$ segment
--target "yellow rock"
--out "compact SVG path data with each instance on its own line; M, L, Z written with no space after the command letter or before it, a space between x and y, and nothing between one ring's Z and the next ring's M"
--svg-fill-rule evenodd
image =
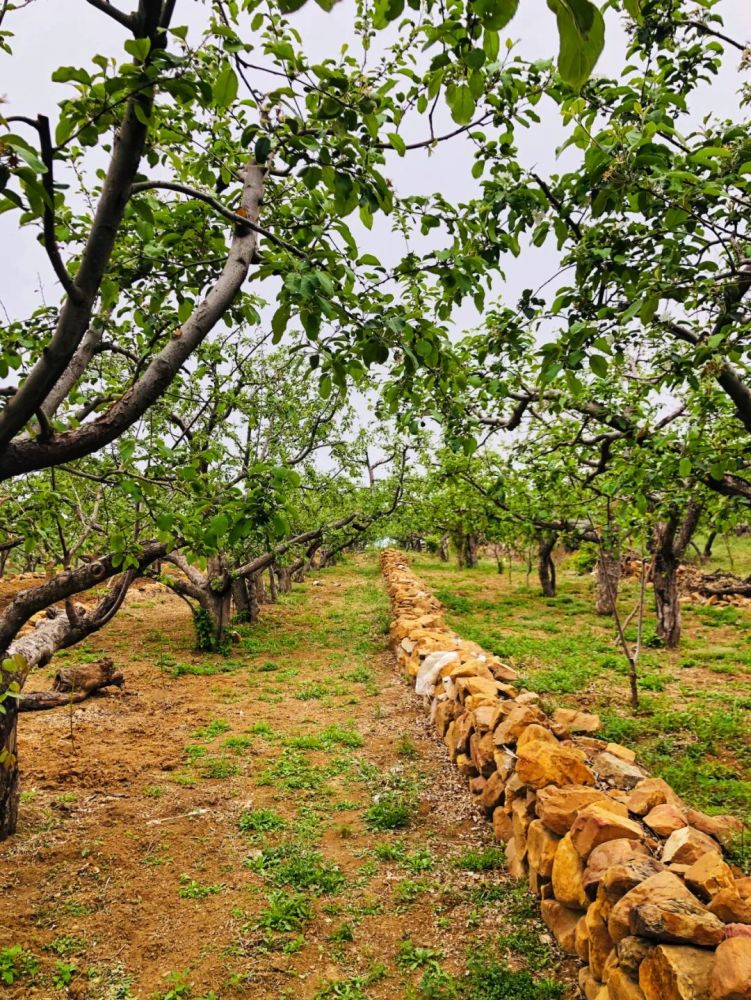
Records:
M579 812L571 828L571 840L582 858L587 859L594 848L605 842L619 839L640 840L644 839L644 831L638 823L616 813L617 804L613 802L611 807L601 802L587 806Z
M684 878L689 888L707 902L722 890L726 889L735 892L735 881L732 870L715 851L710 851L703 855L686 870Z
M639 983L647 1000L707 1000L710 974L714 961L713 953L704 949L687 946L660 944L652 950L642 963L639 970Z
M540 820L536 819L531 822L527 830L527 850L529 865L541 876L548 877L552 876L553 863L560 840L558 836L549 832Z
M552 784L561 786L568 785L594 785L595 781L594 775L587 765L585 754L575 748L552 743L542 740L534 740L518 750L517 773L522 781L536 789L540 789Z
M580 856L573 845L570 833L565 835L558 845L552 867L552 881L555 898L566 906L586 909L590 902L584 890L583 881L584 865Z

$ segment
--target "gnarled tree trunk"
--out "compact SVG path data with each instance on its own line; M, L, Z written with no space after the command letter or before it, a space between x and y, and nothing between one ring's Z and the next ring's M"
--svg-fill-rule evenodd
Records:
M596 566L596 614L601 615L613 615L616 604L621 574L621 566L620 553L617 547L609 547L603 546L600 551Z
M677 512L673 512L668 519L655 525L652 540L652 548L654 555L653 584L657 622L657 635L667 648L677 648L681 633L681 619L678 589L677 572L682 557L698 525L702 508L701 504L692 501L688 505L682 520Z
M557 539L557 533L552 533L548 535L541 535L538 542L538 573L541 589L544 596L549 597L556 597L556 570L552 555Z
M439 541L438 552L439 558L441 562L449 562L449 536L445 533Z

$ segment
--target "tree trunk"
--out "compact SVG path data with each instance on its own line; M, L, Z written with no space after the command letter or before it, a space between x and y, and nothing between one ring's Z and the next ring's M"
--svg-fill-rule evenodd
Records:
M254 625L258 622L260 615L260 606L258 582L260 574L255 574L248 578L249 612L249 624Z
M247 622L250 616L250 602L247 581L243 578L237 578L232 581L231 589L235 612L235 616L238 621Z
M614 615L621 573L620 553L617 548L610 548L602 546L596 566L596 614L601 615Z
M557 540L557 535L553 534L548 537L540 537L538 545L538 572L542 593L545 597L556 597L556 573L555 564L552 558L552 553Z
M711 556L714 542L717 536L717 531L709 531L702 553L704 559L709 559Z
M0 715L0 842L16 832L20 796L18 759L17 754L17 720L18 712L17 703L14 698L8 698L2 705L6 713Z
M672 551L657 550L653 573L653 584L657 622L657 634L667 648L675 648L679 645L681 630L681 618L678 597L677 576L678 562Z
M277 568L278 578L278 589L282 594L286 594L290 592L292 588L292 580L291 567L283 566Z
M479 539L477 535L473 533L469 533L464 536L465 550L465 564L467 568L476 568L478 564L478 553Z
M438 548L438 553L440 561L445 563L449 561L449 536L446 534L441 537Z
M278 591L276 573L276 567L272 564L269 568L268 574L269 578L269 599L270 603L277 603L278 599Z

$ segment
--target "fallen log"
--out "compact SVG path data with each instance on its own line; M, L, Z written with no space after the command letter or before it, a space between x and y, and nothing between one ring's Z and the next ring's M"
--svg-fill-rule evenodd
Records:
M81 702L97 691L109 686L124 687L124 675L115 669L113 661L109 658L104 658L96 663L77 667L63 668L56 673L51 690L24 694L19 700L19 711L35 711L52 709Z

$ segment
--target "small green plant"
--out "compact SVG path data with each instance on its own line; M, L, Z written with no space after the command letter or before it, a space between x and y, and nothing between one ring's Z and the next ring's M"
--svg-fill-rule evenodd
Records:
M466 870L476 872L483 872L497 869L503 866L505 859L505 853L502 848L495 846L490 846L482 849L471 848L459 857L456 862L457 867Z
M351 977L345 980L330 981L314 994L313 1000L370 1000L366 988L386 976L386 968L378 963L366 975Z
M0 949L0 982L6 985L11 985L23 979L31 980L39 970L39 962L33 955L26 951L18 944Z
M271 809L260 808L246 811L242 814L238 822L238 825L241 832L266 832L285 828L286 824L282 817L278 815L275 811Z
M66 989L72 982L77 973L77 966L73 963L67 963L59 960L55 965L51 975L52 981L52 985L59 990Z
M422 893L427 891L429 887L427 883L421 880L405 879L397 885L394 891L394 899L398 907L407 906L411 905L417 898Z
M412 803L403 795L397 792L386 792L377 797L373 804L365 813L365 821L368 828L380 830L399 829L408 826L412 815L413 809Z
M156 1000L190 1000L193 989L193 985L189 978L189 969L181 972L170 972L164 976L168 989L164 993L155 995Z
M400 840L396 840L392 842L385 842L377 843L374 848L374 852L379 859L385 861L395 861L400 862L405 858L406 850L404 843Z
M299 890L307 890L322 895L330 895L339 892L346 882L344 874L338 865L325 861L320 851L304 848L295 842L266 849L246 861L246 866L263 875L276 886L287 885Z
M403 734L396 743L395 747L395 751L397 755L403 758L410 759L417 757L419 754L417 747L412 738L407 734Z
M209 760L201 770L201 777L208 779L224 779L236 776L239 772L239 766L232 761L221 757Z
M404 865L411 873L416 874L430 870L434 867L435 860L430 850L426 848L419 848L404 859Z
M186 874L180 875L180 887L178 891L179 898L190 899L203 899L211 895L221 893L225 887L223 884L202 884L192 879Z
M291 893L281 890L275 890L267 896L267 907L262 913L257 926L263 929L281 932L290 932L298 929L302 923L310 919L312 915L310 900L302 893Z
M398 967L404 970L414 971L425 966L439 967L439 960L443 958L444 952L438 949L416 945L409 938L400 943L396 958L396 963Z
M267 661L258 667L259 672L274 672L280 670L279 665L271 661Z
M209 741L226 732L232 727L225 720L213 720L206 725L195 730L190 736L194 739Z
M341 925L329 935L329 939L334 942L341 943L348 943L354 941L354 931L352 925L346 922Z
M223 742L222 746L226 749L231 750L236 753L240 753L253 745L253 740L248 736L236 735L230 737Z

